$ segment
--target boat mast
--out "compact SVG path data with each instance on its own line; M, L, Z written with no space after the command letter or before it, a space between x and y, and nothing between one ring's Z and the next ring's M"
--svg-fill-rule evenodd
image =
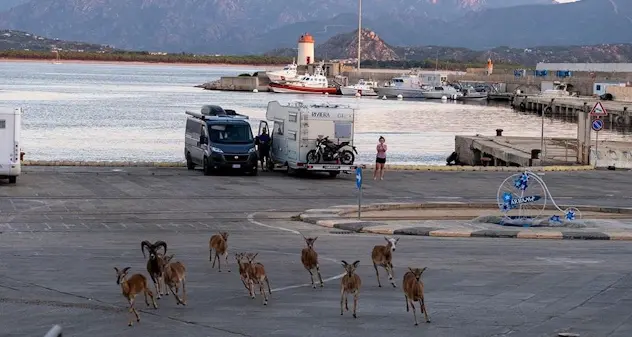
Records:
M357 61L357 68L358 72L360 70L361 56L361 34L362 14L362 0L358 0L358 40Z

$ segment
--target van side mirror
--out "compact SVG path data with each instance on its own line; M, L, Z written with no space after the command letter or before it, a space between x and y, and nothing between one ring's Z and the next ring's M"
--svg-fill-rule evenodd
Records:
M205 135L200 135L200 139L199 140L200 144L204 144L208 143L206 141Z

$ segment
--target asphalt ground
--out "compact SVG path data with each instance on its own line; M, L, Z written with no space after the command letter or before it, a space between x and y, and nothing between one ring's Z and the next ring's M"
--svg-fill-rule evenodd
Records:
M45 168L29 168L15 186L0 182L0 322L3 336L42 336L54 324L61 324L66 335L77 336L332 336L406 336L416 334L432 336L555 336L564 330L587 336L630 336L632 332L632 278L628 261L632 246L626 242L471 239L408 237L401 238L393 261L398 289L391 288L382 269L382 288L378 288L370 258L372 246L385 243L381 235L348 234L288 219L302 210L355 202L354 175L332 179L325 177L287 177L279 173L265 173L257 177L239 176L206 176L183 169L111 168ZM497 187L508 174L489 172L389 172L383 182L365 181L365 202L448 200L477 202L494 200ZM147 309L142 300L136 301L142 321L128 328L129 315L112 267L130 266L132 271L147 275L140 247L141 240L165 240L170 252L187 266L188 306L177 306L172 295L158 300L159 310ZM550 172L543 176L558 203L629 207L632 193L627 190L630 172ZM233 253L239 251L259 252L258 260L265 265L273 291L268 306L263 306L260 298L250 299L239 279ZM426 304L432 323L424 323L419 312L420 326L413 326L413 312L406 312L400 278L407 267L429 267L424 274ZM357 319L339 313L341 261L361 260L358 272L363 281ZM319 236L316 246L326 287L311 290L308 274L300 264L300 251L304 245L299 233ZM208 258L208 237L220 230L228 230L231 273L212 270Z

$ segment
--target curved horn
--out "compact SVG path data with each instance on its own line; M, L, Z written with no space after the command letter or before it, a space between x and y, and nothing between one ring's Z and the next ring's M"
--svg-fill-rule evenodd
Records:
M160 241L156 241L153 245L154 249L156 249L156 251L159 247L163 247L164 249L164 253L162 254L166 255L167 250L167 246L166 242L159 240Z
M148 240L147 242L146 240L141 242L141 248L143 255L144 259L146 257L145 252L145 248L147 248L148 252L151 250L152 245Z

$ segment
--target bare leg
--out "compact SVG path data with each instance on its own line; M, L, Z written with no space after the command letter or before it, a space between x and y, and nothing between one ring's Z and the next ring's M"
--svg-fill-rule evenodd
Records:
M226 268L227 270L227 272L231 272L231 271L228 265L228 253L227 250L224 254Z
M181 304L186 305L187 298L186 294L185 279L182 279L182 287L183 299L183 303Z
M414 302L411 298L410 303L410 305L412 309L414 315L414 319L415 325L416 326L418 325L417 316L416 318L416 313L414 305Z
M426 322L429 323L431 322L428 316L428 314L425 305L425 304L423 297L420 301L421 309L425 316Z
M316 287L314 282L313 275L312 271L308 269L308 273L309 271L311 281L312 287L313 288L315 289Z
M354 298L353 313L353 317L356 318L357 318L357 316L356 314L358 302L359 292L356 290L354 294Z
M376 273L378 284L379 287L381 287L381 285L379 277L379 273L377 265L374 263L373 263Z
M340 310L342 316L343 314L343 307L345 299L345 295L344 290L345 289L341 288L341 292L340 305Z
M319 269L319 265L316 265L317 274L320 282L320 287L324 287L324 283Z
M380 164L380 180L383 180L384 174L384 165L386 164Z
M379 168L379 163L376 163L375 166L373 175L373 179L376 180L377 178L377 176Z

